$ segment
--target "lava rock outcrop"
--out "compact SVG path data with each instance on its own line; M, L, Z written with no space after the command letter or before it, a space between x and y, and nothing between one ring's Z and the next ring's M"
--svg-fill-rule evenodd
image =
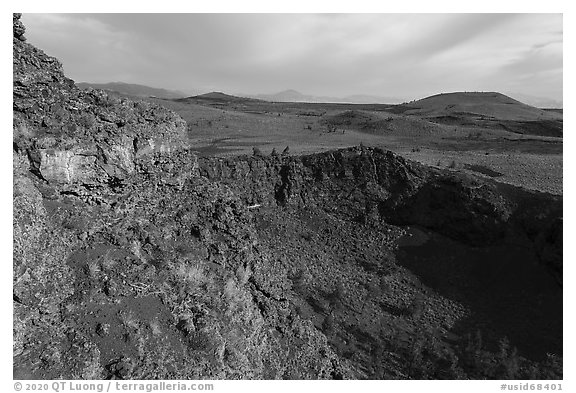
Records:
M16 13L14 17L14 166L14 278L14 378L88 378L161 379L231 378L329 378L351 376L348 366L336 357L319 331L293 313L281 293L288 283L282 272L267 272L267 251L258 249L248 210L227 187L196 176L196 157L186 151L185 124L177 115L157 105L117 98L97 90L81 91L62 72L61 63L23 40L23 27ZM186 162L177 168L173 167L177 160Z

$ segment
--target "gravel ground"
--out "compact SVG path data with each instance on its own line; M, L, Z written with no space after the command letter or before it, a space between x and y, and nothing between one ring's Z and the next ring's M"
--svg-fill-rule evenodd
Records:
M446 168L451 166L455 170L470 172L480 176L492 178L500 182L557 195L563 195L563 155L554 154L500 153L487 153L477 151L463 152L441 151L430 149L422 149L418 152L413 152L409 150L398 152L405 157L427 165ZM467 165L477 165L502 174L502 176L491 176L466 168Z

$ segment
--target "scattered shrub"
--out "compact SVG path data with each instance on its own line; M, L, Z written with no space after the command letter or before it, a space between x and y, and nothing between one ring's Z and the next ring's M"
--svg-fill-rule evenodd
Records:
M139 322L135 315L132 311L128 310L129 311L120 311L119 313L119 317L123 325L128 329L138 329L139 327Z
M158 335L162 333L159 322L157 319L155 319L151 321L149 325L153 335Z
M183 262L181 262L174 271L174 274L177 279L186 283L192 286L198 286L206 282L207 278L202 267L195 264L190 264Z
M247 264L246 266L239 266L236 271L236 275L239 281L242 285L247 283L249 279L252 275L252 271L250 265Z

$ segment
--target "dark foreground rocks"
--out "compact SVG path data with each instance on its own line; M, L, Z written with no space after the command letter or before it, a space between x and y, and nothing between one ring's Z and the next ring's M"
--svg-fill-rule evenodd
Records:
M480 249L514 246L529 250L527 264L515 258L507 266L520 271L542 271L542 280L529 287L518 285L507 291L497 281L490 290L508 301L520 292L532 304L516 303L520 309L541 310L561 298L562 257L562 198L492 184L411 163L387 151L355 148L303 157L255 156L226 159L197 158L185 137L185 124L176 114L156 105L115 98L96 90L81 91L63 75L60 63L24 41L19 15L14 16L13 271L14 327L14 377L18 379L188 379L497 378L561 378L561 331L547 329L537 321L527 325L528 336L512 337L517 321L531 315L527 311L510 320L498 321L498 311L481 307L483 296L475 286L495 280L477 281L472 270L482 266L483 258L470 268L438 256L437 270L459 282L469 282L480 301L474 302L468 288L436 280L428 270L399 254L398 246L406 236L405 226L418 226L424 235L467 253ZM562 312L549 314L551 324L561 325ZM540 336L537 347L525 343Z

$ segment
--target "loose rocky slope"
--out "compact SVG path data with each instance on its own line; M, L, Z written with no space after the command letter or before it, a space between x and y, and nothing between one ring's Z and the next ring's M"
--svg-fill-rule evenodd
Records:
M279 295L288 282L280 276L269 278L265 273L269 255L258 247L248 210L228 188L195 175L196 157L185 154L185 124L178 116L159 106L110 97L100 90L81 91L62 73L60 63L24 41L19 15L14 15L14 378L322 378L349 375L348 367L335 356L323 335L291 311L288 302ZM180 148L186 162L177 168L169 155Z
M63 75L60 63L24 41L18 14L14 15L14 285L14 378L118 378L122 379L271 378L300 379L341 378L561 378L561 359L545 353L561 354L561 313L549 305L561 304L562 251L562 199L424 167L378 149L356 148L302 157L197 158L187 147L184 121L161 106L111 97L99 90L81 91ZM406 239L404 225L413 225L451 239L467 251L496 247L529 249L529 264L512 257L509 267L538 273L542 281L529 288L516 286L507 292L498 281L491 290L509 300L520 292L531 304L515 304L521 311L517 318L498 322L493 310L481 310L464 289L451 293L409 270L418 271L397 252L399 239ZM547 323L533 322L527 335L516 341L517 322L545 308L553 310ZM445 266L441 257L437 265L459 277L474 279L462 266ZM488 318L485 327L478 324L479 318ZM536 348L525 344L536 339Z
M455 93L439 94L395 107L393 111L407 115L415 115L441 124L452 125L465 125L474 127L500 129L519 134L553 137L563 137L563 122L561 113L547 111L524 104L502 94L494 92L459 92Z

